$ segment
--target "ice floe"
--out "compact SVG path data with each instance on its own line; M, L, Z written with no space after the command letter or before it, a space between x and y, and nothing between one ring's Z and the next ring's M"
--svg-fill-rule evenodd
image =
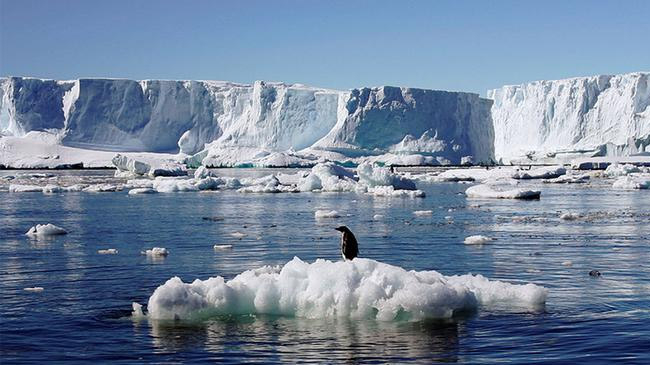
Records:
M629 190L642 189L650 189L650 175L626 175L618 178L611 186L615 189Z
M471 245L481 245L489 242L493 240L492 238L482 235L471 235L473 236L469 236L464 239L464 244Z
M340 213L335 210L317 210L314 214L316 219L329 218L336 218L340 217Z
M468 188L465 193L469 198L483 198L506 199L522 199L526 200L533 199L539 199L541 194L540 190L533 190L517 188L511 189L484 184L480 184Z
M99 255L100 254L118 254L118 250L114 248L111 248L107 249L101 249L97 251Z
M130 195L143 194L152 194L157 193L159 192L155 189L151 188L137 188L129 190L128 194Z
M146 256L157 257L163 257L168 256L169 252L166 248L158 247L153 247L152 249L148 249L143 252Z
M26 235L31 236L46 236L63 235L68 233L66 230L51 223L45 224L38 224L30 228L26 234Z
M494 307L519 310L523 309L538 310L545 304L548 289L532 284L522 285L490 280L480 275L445 276L435 271L408 271L403 268L368 259L360 258L350 261L333 262L320 259L310 264L296 257L280 268L268 266L243 272L228 282L222 276L185 283L179 277L173 277L154 291L148 302L148 317L152 319L205 319L216 315L265 314L313 318L372 318L383 321L402 320L414 321L429 318L449 318L462 311L478 309L482 307ZM134 314L141 315L141 307L133 305Z

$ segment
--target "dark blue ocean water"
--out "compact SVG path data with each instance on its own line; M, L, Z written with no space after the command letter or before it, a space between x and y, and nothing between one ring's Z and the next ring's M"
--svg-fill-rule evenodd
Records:
M241 194L233 191L129 196L126 192L45 194L0 192L0 359L2 363L37 363L45 361L158 362L335 362L368 363L437 362L490 363L506 361L524 363L650 363L650 191L614 191L608 186L540 186L543 190L541 201L467 200L462 193L469 185L445 183L418 186L428 193L425 199L380 198L352 193L326 194ZM532 282L550 289L545 310L535 313L483 309L448 321L382 322L371 320L311 320L281 317L218 318L198 323L159 323L129 318L132 302L146 303L153 290L175 274L186 281L220 275L228 279L248 269L285 263L295 256L310 262L318 258L339 260L339 235L332 228L340 224L349 225L360 241L361 255L412 270L437 270L446 275L472 273L516 283ZM34 241L23 235L32 225L50 222L68 229L69 235ZM464 237L480 233L497 239L484 246L463 245ZM167 247L170 256L153 261L139 252L153 246ZM343 218L315 221L315 209L337 209ZM569 211L588 216L576 221L560 221L559 214ZM213 244L233 244L231 251L213 251ZM118 255L99 255L97 249L118 248ZM431 216L414 216L413 210L433 210ZM252 174L256 171L227 170L228 174ZM589 277L588 272L595 269L603 273L600 278ZM44 287L42 292L27 292L24 287ZM242 240L231 236L235 231L248 233ZM102 177L111 172L82 172ZM374 221L374 214L385 216Z

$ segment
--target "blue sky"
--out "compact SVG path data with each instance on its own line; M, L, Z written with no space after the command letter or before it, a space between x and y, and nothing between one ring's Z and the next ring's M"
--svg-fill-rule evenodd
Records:
M250 82L257 80L284 81L340 89L365 86L392 85L475 92L485 95L486 89L534 80L650 70L650 1L352 1L281 1L196 1L142 0L70 1L0 0L0 74L65 79L84 77L111 77L141 79L208 79Z

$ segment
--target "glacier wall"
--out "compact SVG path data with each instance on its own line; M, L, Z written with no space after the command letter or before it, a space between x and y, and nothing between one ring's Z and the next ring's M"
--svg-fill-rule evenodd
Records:
M331 90L294 84L256 82L252 85L217 81L189 81L98 79L63 81L11 77L0 80L0 129L3 135L23 136L31 131L47 131L53 133L62 145L96 150L154 152L210 153L212 160L220 160L220 156L229 154L235 159L286 151L334 152L341 156L377 155L383 153L409 155L414 154L437 156L447 163L460 163L462 157L471 156L474 161L492 161L494 136L489 112L491 103L475 94L391 87L370 88L348 91Z
M564 155L573 156L581 153L593 156L626 155L642 152L650 145L650 73L639 72L619 75L606 75L549 81L540 81L504 87L488 91L488 97L494 101L492 108L495 136L494 148L497 159L516 159L526 155L529 159L560 158Z
M383 86L385 87L356 89L352 90L345 104L345 111L336 126L322 139L315 144L313 148L340 152L346 154L367 154L388 152L406 154L420 154L443 158L458 163L464 156L474 156L483 161L489 161L493 156L493 145L494 133L490 113L491 101L481 98L476 94Z

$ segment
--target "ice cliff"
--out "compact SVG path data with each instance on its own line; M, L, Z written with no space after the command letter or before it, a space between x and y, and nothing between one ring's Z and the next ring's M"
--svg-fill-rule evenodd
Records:
M342 91L258 81L251 85L216 81L187 81L99 79L83 79L68 81L45 80L32 78L12 77L0 80L0 130L4 136L22 137L32 132L50 132L61 145L93 150L153 152L179 152L195 156L195 161L211 165L235 165L248 161L265 165L315 164L315 160L387 155L394 161L413 161L430 164L447 163L460 163L463 157L479 162L493 160L493 134L489 111L491 102L474 94L391 87Z
M606 75L549 81L539 81L518 85L508 86L488 91L488 98L493 99L492 118L494 122L495 140L494 148L497 159L510 160L525 159L534 160L570 158L581 155L596 156L613 156L635 154L649 149L650 141L650 73L639 72L619 75Z

